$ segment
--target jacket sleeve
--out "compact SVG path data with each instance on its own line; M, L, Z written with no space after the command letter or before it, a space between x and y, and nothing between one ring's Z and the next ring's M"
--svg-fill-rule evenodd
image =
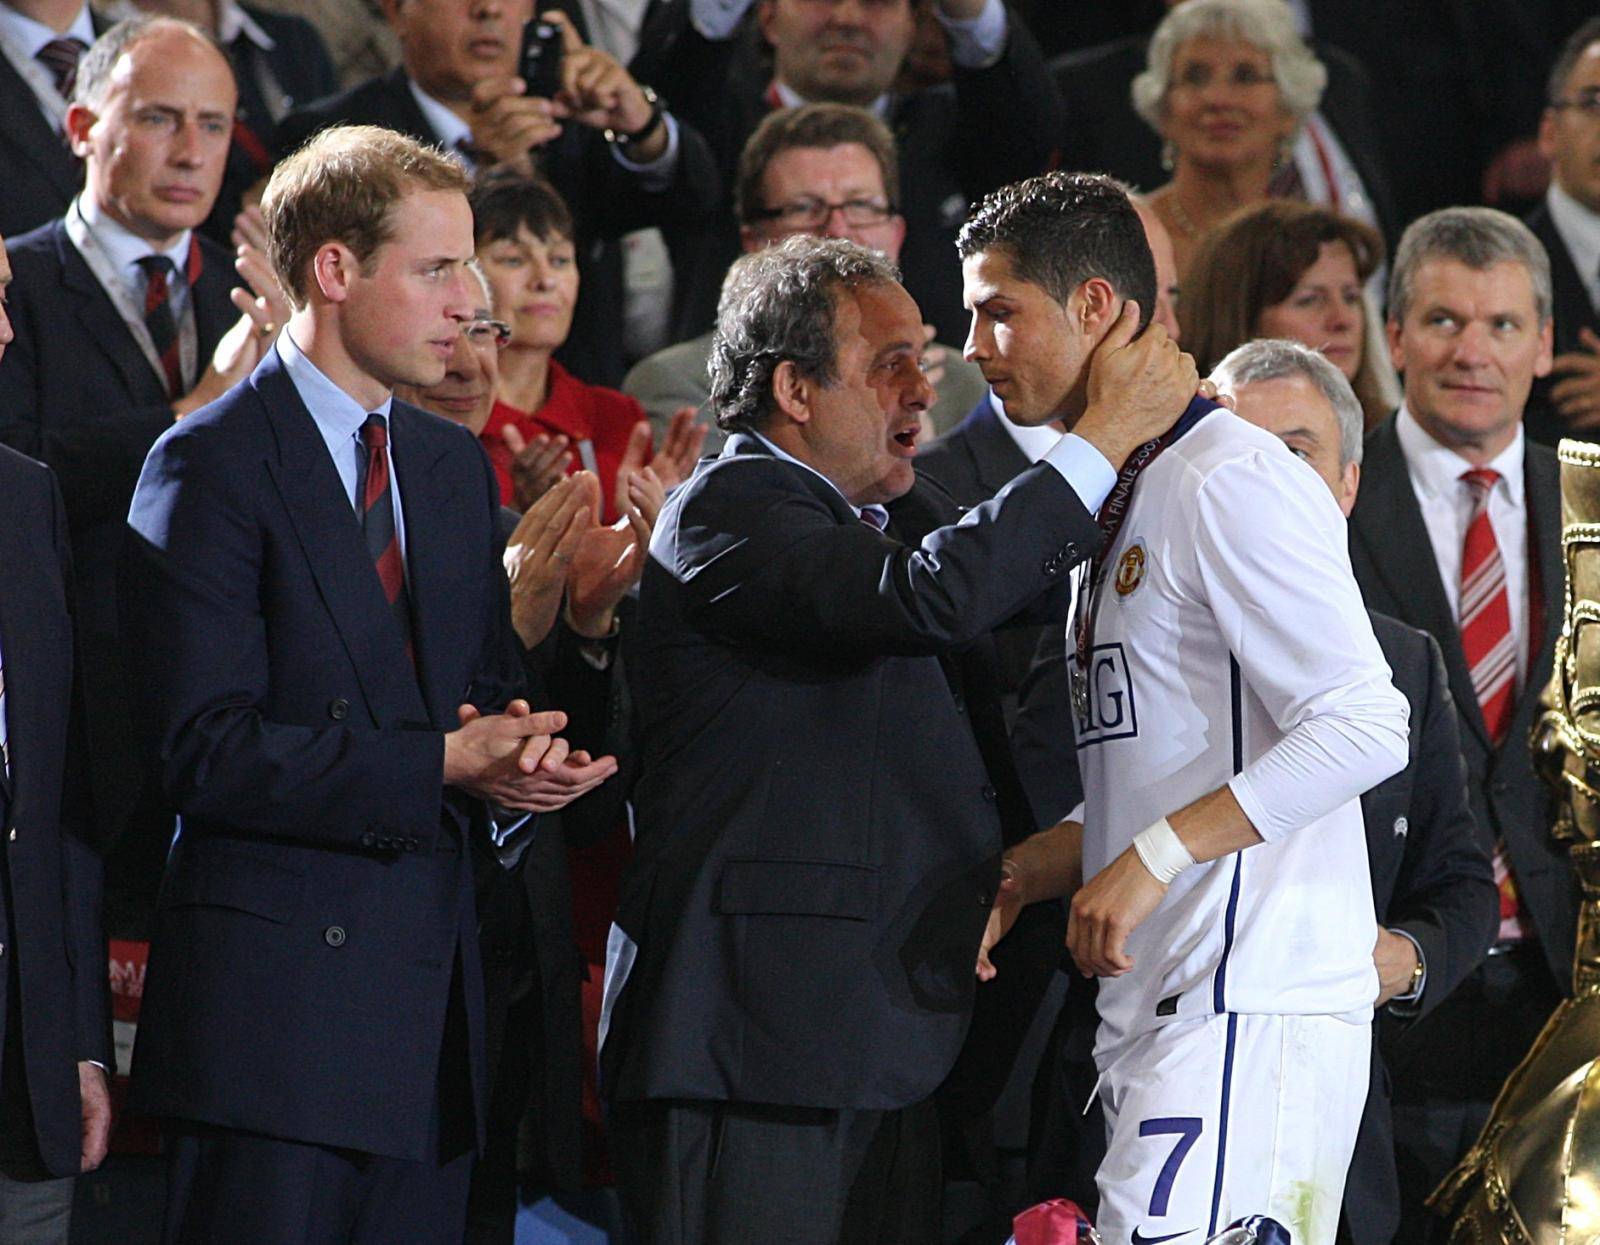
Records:
M1387 924L1411 935L1421 948L1427 970L1423 995L1410 1019L1423 1015L1449 994L1481 960L1496 935L1499 909L1491 862L1479 842L1467 795L1468 776L1459 745L1458 716L1448 686L1442 653L1432 636L1423 636L1428 667L1428 696L1420 720L1411 726L1419 735L1410 824Z
M992 500L969 511L959 523L933 531L916 547L902 545L864 523L842 518L799 474L802 469L761 454L722 460L691 483L652 542L651 558L678 579L686 595L686 609L700 625L733 641L764 647L823 645L839 652L932 654L970 642L1050 588L1098 545L1099 529L1060 473L1045 463L1030 469Z

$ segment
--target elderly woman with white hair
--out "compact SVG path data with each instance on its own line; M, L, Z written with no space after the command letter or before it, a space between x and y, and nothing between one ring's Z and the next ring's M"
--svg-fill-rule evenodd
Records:
M1133 106L1163 140L1163 164L1173 177L1149 197L1172 236L1181 279L1205 232L1230 213L1273 196L1307 198L1370 219L1370 209L1355 170L1327 124L1313 118L1328 80L1327 70L1297 32L1293 16L1283 0L1191 0L1173 7L1150 40L1146 68L1132 83ZM1297 143L1305 149L1297 160Z

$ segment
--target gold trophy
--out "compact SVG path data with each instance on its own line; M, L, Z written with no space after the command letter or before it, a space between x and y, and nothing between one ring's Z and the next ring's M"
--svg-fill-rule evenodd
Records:
M1560 446L1563 552L1566 571L1565 612L1543 714L1531 740L1536 767L1558 792L1557 839L1567 843L1581 886L1573 996L1559 1006L1502 1089L1478 1141L1430 1198L1429 1205L1451 1222L1449 1245L1600 1245L1600 445L1564 440Z

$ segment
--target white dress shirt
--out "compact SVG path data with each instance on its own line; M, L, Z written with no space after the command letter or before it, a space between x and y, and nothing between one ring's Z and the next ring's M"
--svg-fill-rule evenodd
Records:
M1459 625L1460 578L1463 548L1474 505L1474 493L1459 477L1473 465L1426 433L1404 405L1397 415L1396 429L1412 486L1430 538L1447 601ZM1486 466L1500 474L1489 496L1489 516L1505 569L1512 633L1515 640L1518 688L1525 684L1529 662L1528 619L1529 608L1528 525L1524 471L1525 435L1519 426L1513 443Z
M1061 431L1052 425L1032 426L1022 426L1011 421L1005 411L1003 400L991 389L989 393L989 403L1000 424L1030 463L1036 463L1045 457L1061 438Z
M1547 191L1546 204L1554 227L1566 248L1589 299L1591 307L1600 310L1600 216L1576 200L1553 181Z

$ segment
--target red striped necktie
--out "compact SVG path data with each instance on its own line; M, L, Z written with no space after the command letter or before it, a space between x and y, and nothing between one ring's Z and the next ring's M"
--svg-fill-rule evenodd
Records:
M81 40L71 37L60 37L49 41L35 53L35 58L41 62L51 74L56 88L63 99L71 100L80 59L87 48Z
M387 427L383 414L371 413L361 427L361 438L367 453L361 491L361 518L366 547L373 560L384 592L409 655L413 657L411 619L402 558L396 527L389 463Z
M174 262L164 254L150 254L137 261L146 278L143 319L161 363L169 400L176 400L186 392L181 359L179 324L172 305L173 285L176 273ZM192 289L200 275L202 264L198 240L191 234L183 281Z
M1489 468L1472 468L1459 477L1472 492L1473 508L1463 546L1459 610L1461 641L1474 690L1491 743L1497 750L1506 740L1514 713L1516 684L1516 647L1511 625L1506 569L1489 516L1489 501L1500 474ZM1496 843L1492 862L1499 896L1500 914L1499 942L1515 942L1531 935L1503 840Z

